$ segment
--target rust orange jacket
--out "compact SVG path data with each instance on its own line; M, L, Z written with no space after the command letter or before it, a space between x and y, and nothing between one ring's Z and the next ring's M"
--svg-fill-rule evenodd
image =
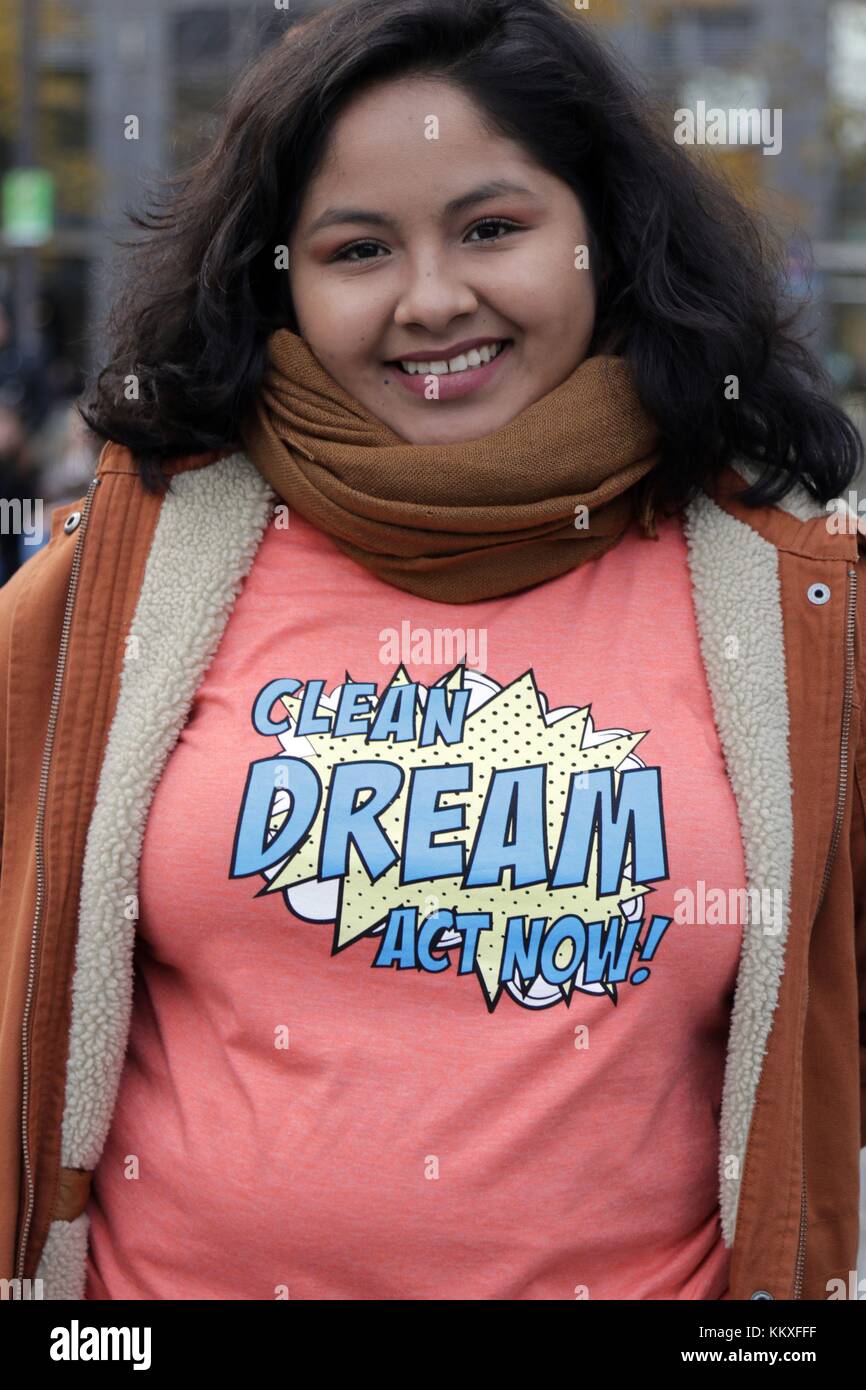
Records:
M52 512L52 538L0 591L0 773L2 828L0 868L0 1278L20 1279L19 1296L82 1299L87 1251L89 1182L110 1126L129 1031L139 856L149 803L278 500L244 454L209 454L174 461L171 489L161 498L143 490L128 450L111 443L104 448L86 497ZM752 910L744 932L728 1041L719 1129L718 1180L722 1234L731 1251L731 1299L847 1297L858 1246L859 1148L865 1143L866 973L866 600L863 525L850 510L831 514L798 487L776 506L747 508L733 496L754 473L738 462L688 506L683 518L702 657L725 762L737 804L751 899L780 892L784 911L772 927Z

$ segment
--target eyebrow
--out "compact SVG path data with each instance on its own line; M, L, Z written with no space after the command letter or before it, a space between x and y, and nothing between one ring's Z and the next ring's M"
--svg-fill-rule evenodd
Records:
M443 220L480 203L511 193L532 195L532 190L506 179L500 179L487 182L449 201L443 209ZM308 231L308 237L333 224L363 222L392 229L396 227L395 221L384 214L374 211L348 207L338 207L327 210L312 222Z

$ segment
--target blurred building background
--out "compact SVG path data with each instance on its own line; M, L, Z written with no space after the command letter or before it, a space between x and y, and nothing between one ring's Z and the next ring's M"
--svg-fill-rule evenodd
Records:
M36 475L47 508L81 494L92 471L92 448L69 407L104 348L99 324L111 299L116 254L111 238L125 233L124 207L138 205L148 177L180 167L210 139L232 77L250 56L325 2L316 0L4 0L0 11L0 472L0 494L9 498L20 484L31 496ZM769 213L785 237L794 290L806 301L814 339L845 406L866 429L866 0L566 0L609 35L669 112L702 96L710 106L780 108L784 118L782 153L768 157L755 145L703 146L701 153L719 161L743 197ZM3 539L1 581L34 547ZM125 138L125 120L138 117L138 139Z

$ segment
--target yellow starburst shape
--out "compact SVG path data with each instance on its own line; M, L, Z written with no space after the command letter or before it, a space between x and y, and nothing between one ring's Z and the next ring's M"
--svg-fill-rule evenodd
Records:
M265 893L285 892L291 908L293 889L315 883L320 863L323 815L333 773L338 764L382 758L405 772L398 796L376 817L383 832L397 852L402 844L412 770L468 762L473 766L469 790L441 791L438 804L443 809L458 802L464 808L463 829L438 831L436 844L461 840L469 846L483 813L494 772L544 766L544 809L548 863L554 864L573 774L612 768L617 792L623 765L644 767L633 751L649 731L593 730L589 705L550 711L530 669L506 687L460 664L438 683L450 693L473 686L477 701L464 720L461 742L419 744L426 692L423 686L416 686L413 739L371 741L366 737L334 737L331 731L305 733L306 755L324 788L319 812L302 843L269 873ZM531 1007L570 999L574 987L616 998L616 985L606 980L581 985L582 969L554 987L540 980L500 979L507 922L512 917L546 918L548 925L568 913L589 924L618 918L620 931L640 913L640 899L654 888L631 879L631 851L625 858L622 878L615 892L601 896L592 885L598 885L598 836L593 836L586 884L552 889L548 882L513 885L513 870L507 866L498 885L468 886L461 875L402 883L400 857L373 882L355 845L350 840L346 872L341 881L335 920L334 953L364 937L379 934L393 909L416 909L422 921L433 912L490 913L491 928L478 934L474 967L491 1010L505 985L515 998ZM277 836L289 813L290 795L275 799L268 837ZM281 695L292 732L298 728L302 697ZM552 958L558 970L566 970L573 943L563 939ZM401 663L378 699L393 687L414 684ZM318 701L317 715L334 715L336 691ZM443 928L436 946L456 945L461 933ZM374 695L369 699L373 712L378 702Z

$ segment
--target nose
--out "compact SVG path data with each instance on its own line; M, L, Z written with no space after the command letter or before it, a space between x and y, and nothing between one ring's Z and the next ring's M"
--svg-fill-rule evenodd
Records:
M454 258L443 252L429 251L406 259L404 276L400 286L394 312L394 322L401 326L420 325L435 334L440 333L454 318L475 312L478 307L478 297L465 278L465 266L462 271Z

